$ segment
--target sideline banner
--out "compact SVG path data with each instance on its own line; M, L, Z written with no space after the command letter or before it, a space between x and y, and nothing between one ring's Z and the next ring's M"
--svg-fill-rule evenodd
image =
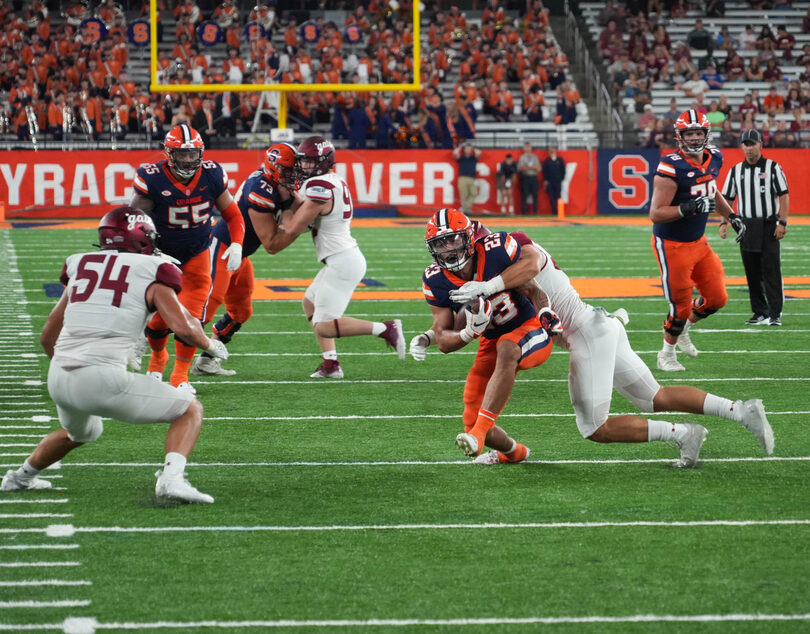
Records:
M132 195L131 183L138 165L161 160L165 156L160 149L127 152L97 151L93 152L31 151L0 152L0 201L5 201L8 218L32 217L100 217L112 206L128 203ZM457 164L450 150L352 150L338 149L336 171L347 180L356 206L386 209L406 215L429 215L439 208L458 206ZM571 214L585 214L594 203L595 177L589 176L590 155L586 149L560 152L567 164L567 182L571 198L566 211ZM230 177L230 190L234 195L243 180L260 165L264 155L262 150L205 150L205 158L220 162ZM473 213L498 213L496 178L497 167L507 151L483 151L477 166L479 193ZM551 213L540 177L540 213ZM518 186L516 193L516 209L520 210ZM547 155L543 152L537 152L542 161ZM516 149L512 155L517 159L520 152Z
M673 152L674 148L661 153L658 149L616 150L596 150L598 158L598 214L648 214L655 172L660 156ZM810 195L810 181L805 175L810 165L810 154L807 150L763 148L763 156L774 160L782 166L788 182L791 204L790 213L805 214L810 210L802 204ZM722 190L727 174L733 166L745 159L741 148L723 149L723 163L718 180L718 189Z

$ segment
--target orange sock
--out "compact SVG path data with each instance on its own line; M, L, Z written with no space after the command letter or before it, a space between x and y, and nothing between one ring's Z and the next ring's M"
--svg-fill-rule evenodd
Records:
M160 350L154 350L151 352L148 370L150 372L159 372L162 374L169 360L169 352L164 348Z
M189 381L188 374L196 349L194 346L189 346L178 341L176 343L176 353L174 367L170 377L170 385L177 387L180 383Z
M505 453L498 451L498 455L500 463L515 463L523 461L528 456L528 448L524 445L520 443L516 443L515 447L510 453Z
M487 433L494 427L497 420L498 414L489 411L482 408L479 411L475 424L469 432L470 433L475 436L478 441L479 453L483 450Z

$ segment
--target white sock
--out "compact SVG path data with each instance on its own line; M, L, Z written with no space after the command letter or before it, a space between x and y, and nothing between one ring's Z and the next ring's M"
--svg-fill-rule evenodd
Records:
M338 357L336 350L332 350L324 351L322 356L324 360L330 360L337 361Z
M163 471L164 476L172 478L178 477L182 477L187 462L187 458L181 454L176 452L170 452L166 454Z
M381 322L374 322L372 328L372 335L378 336L385 332L386 328L385 324Z
M665 338L663 345L662 351L668 354L672 354L672 355L676 354L676 343L674 343L670 344Z
M742 422L742 408L736 408L734 402L728 399L711 394L707 394L703 407L703 413L707 415L712 415L739 422Z
M683 427L683 425L679 425L666 421L648 419L648 442L657 441L668 441L675 440L676 437L677 427Z
M29 459L26 459L23 464L18 470L18 474L26 478L33 478L40 473L40 470L35 468L30 464Z
M688 319L687 319L684 326L682 333L682 334L686 334L691 326L695 323Z

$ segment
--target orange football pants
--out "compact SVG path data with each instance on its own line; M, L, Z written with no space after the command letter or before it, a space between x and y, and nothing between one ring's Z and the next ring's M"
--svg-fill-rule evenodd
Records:
M204 308L203 323L207 324L212 320L220 306L224 303L227 311L233 320L240 323L244 323L249 320L252 315L252 297L254 286L254 270L250 258L243 258L238 270L231 272L226 269L227 262L221 258L221 254L227 246L220 243L213 251L212 274L212 281L210 294Z
M718 310L727 304L728 297L725 285L725 273L721 260L709 245L705 235L695 242L680 242L663 239L653 235L652 244L660 269L664 296L669 305L670 316L682 320L687 320L692 308L693 288L696 288L704 300L703 308Z
M192 258L180 267L182 274L182 289L178 295L178 301L197 319L202 319L203 309L208 296L211 284L211 278L209 260L209 251L205 250ZM168 329L168 326L158 312L149 323L149 327L155 330Z
M541 365L548 359L553 347L551 339L541 325L538 317L534 316L516 329L502 335L496 339L481 338L477 354L466 380L463 399L464 404L463 423L467 432L474 426L481 407L489 380L495 369L497 358L497 347L500 341L511 341L520 347L522 353L516 371L528 369Z

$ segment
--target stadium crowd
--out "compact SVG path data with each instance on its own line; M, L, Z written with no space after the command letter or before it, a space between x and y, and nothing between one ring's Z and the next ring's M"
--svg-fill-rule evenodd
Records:
M566 76L568 61L549 31L549 14L540 0L530 2L520 11L506 10L498 0L487 0L480 21L472 22L455 5L444 11L438 1L428 3L422 14L430 26L423 30L421 92L288 92L289 125L302 132L316 124L330 124L333 138L346 138L350 146L449 148L476 136L475 123L481 114L497 122L552 120L561 125L575 122L581 98ZM8 95L0 121L0 132L13 133L21 140L44 134L47 139L79 138L124 140L131 137L161 139L168 128L185 121L197 127L209 143L251 130L260 105L260 92L218 92L208 99L199 93L149 93L148 80L133 81L127 71L142 77L147 61L134 53L132 23L148 18L148 1L124 8L113 0L67 4L59 15L49 11L45 2L35 0L16 12L9 0L0 0L0 88ZM241 11L234 0L211 3L196 0L158 1L158 81L171 84L358 83L413 83L413 36L411 0L368 0L345 12L343 24L310 15L301 8L285 10L283 3L256 3L250 11ZM555 103L546 104L544 90L556 93ZM260 111L261 120L273 124L271 116Z
M714 30L703 21L724 16L727 4L721 0L700 3L681 0L660 0L615 2L607 0L595 19L599 29L596 45L605 65L612 93L617 103L625 102L637 115L640 143L649 147L673 147L673 122L686 107L707 114L715 134L713 142L723 147L737 147L741 131L754 128L760 130L765 147L797 147L810 145L810 119L806 116L810 97L810 44L797 45L796 34L810 34L810 9L802 19L800 13L773 28L765 24L723 25ZM783 12L791 9L791 1L768 2L755 0L743 4L752 10L777 9ZM678 90L682 96L671 97L668 111L656 113L653 103L658 92L669 95ZM679 42L669 31L685 32L673 27L689 23L692 27ZM755 87L764 83L766 90Z

